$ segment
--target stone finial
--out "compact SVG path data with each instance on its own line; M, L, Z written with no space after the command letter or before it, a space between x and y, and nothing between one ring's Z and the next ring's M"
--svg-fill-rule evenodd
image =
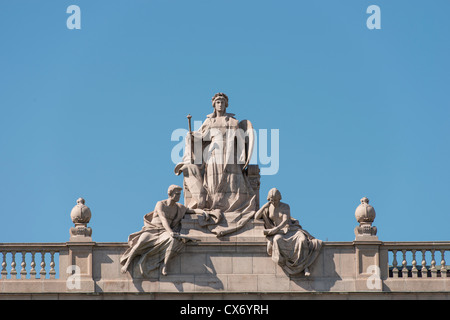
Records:
M73 223L76 225L70 229L70 241L81 241L83 242L88 241L92 241L91 234L92 236L92 229L87 226L91 218L91 212L89 208L85 204L85 200L82 198L77 199L77 204L73 208L70 215Z
M361 199L361 204L356 208L355 213L355 217L359 225L355 229L355 235L358 240L361 236L365 240L372 240L370 239L379 240L376 236L377 232L377 228L374 226L372 226L376 216L375 209L369 204L369 200L366 196Z
M89 208L85 205L85 201L83 198L79 198L78 200L77 198L77 205L73 207L73 208L71 212L71 218L74 224L81 223L85 223L87 224L90 220L91 216L91 212Z

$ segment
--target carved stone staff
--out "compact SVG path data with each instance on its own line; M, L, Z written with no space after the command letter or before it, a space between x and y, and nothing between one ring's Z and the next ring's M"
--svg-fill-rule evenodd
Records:
M191 148L190 161L192 165L194 162L194 139L192 130L191 125L191 120L192 116L189 114L187 115L188 121L189 131L191 144Z

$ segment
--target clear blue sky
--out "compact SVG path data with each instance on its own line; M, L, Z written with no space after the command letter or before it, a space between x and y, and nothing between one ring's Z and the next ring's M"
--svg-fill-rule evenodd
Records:
M331 241L353 241L356 221L353 213L364 195L375 208L379 239L386 241L417 241L450 240L450 103L450 44L449 1L389 1L375 0L333 1L142 0L124 1L21 1L3 0L0 4L0 242L64 242L69 240L70 212L78 197L84 197L92 212L93 241L126 241L129 234L142 228L142 216L153 209L156 202L165 198L169 184L182 184L182 177L173 174L171 133L178 128L187 128L186 114L192 114L194 120L201 121L212 111L210 99L217 92L226 92L230 98L229 111L235 113L238 119L250 119L257 129L278 129L280 134L279 173L261 178L261 199L273 187L277 187L304 228L318 238ZM368 30L366 8L373 3L381 8L381 30ZM77 4L81 10L81 30L69 30L66 25L68 5Z

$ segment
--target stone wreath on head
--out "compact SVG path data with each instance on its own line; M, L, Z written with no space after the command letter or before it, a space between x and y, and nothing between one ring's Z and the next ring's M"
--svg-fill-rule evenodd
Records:
M212 101L212 105L214 108L214 103L217 99L221 98L225 100L225 106L228 107L228 96L224 93L217 93L213 96Z

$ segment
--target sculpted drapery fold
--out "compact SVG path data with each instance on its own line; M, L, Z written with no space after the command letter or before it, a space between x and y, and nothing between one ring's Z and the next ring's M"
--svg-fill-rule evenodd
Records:
M249 120L238 121L234 114L225 112L228 105L228 97L222 93L217 93L211 101L215 111L208 115L199 130L192 132L189 121L189 133L186 138L185 154L182 162L175 166L175 175L183 174L183 183L185 195L185 206L178 203L183 188L173 185L168 188L168 199L157 202L154 210L144 216L144 227L129 236L127 249L121 258L122 272L126 272L134 260L135 271L144 277L149 277L151 272L160 267L163 275L167 274L166 264L184 248L186 241L198 241L185 234L186 226L182 229L181 222L186 213L197 214L196 218L188 218L187 221L197 221L199 226L195 225L194 229L213 233L219 237L239 231L252 219L262 219L264 223L264 234L267 240L267 252L274 262L281 266L287 274L294 275L303 272L310 274L309 268L316 259L322 246L322 241L315 238L300 226L299 222L291 217L289 205L280 201L282 195L275 187L269 191L266 204L257 211L257 196L250 183L245 169L249 163L254 143L253 126ZM242 231L246 232L252 228Z
M144 225L141 230L130 235L128 239L128 247L124 254L120 257L120 262L123 266L122 271L124 274L134 260L138 268L139 276L150 277L150 272L161 267L161 274L167 275L166 266L169 261L184 248L186 242L193 239L180 235L181 225L181 221L186 213L204 214L203 210L190 209L181 204L177 203L181 195L182 187L171 185L168 191L169 198L166 200L158 201L154 210L144 216ZM203 218L206 220L213 220L217 218L211 215Z
M281 194L276 188L269 190L268 201L256 214L255 219L263 219L265 228L264 232L267 240L267 252L274 262L281 266L286 273L291 275L298 274L304 271L306 276L310 275L309 267L313 264L317 257L322 246L322 241L315 238L305 230L301 226L297 220L291 217L290 212L290 208L288 204L281 202Z
M186 138L186 144L183 162L177 165L175 169L176 174L184 173L184 184L191 196L186 206L193 208L200 208L210 212L219 212L223 217L218 224L213 223L213 219L203 225L208 225L210 230L220 236L236 231L247 223L256 211L256 195L250 184L248 178L243 172L244 165L250 156L248 148L245 144L247 132L244 132L234 114L225 112L228 105L228 98L225 94L219 93L214 96L213 101L214 112L209 114L199 130L188 134ZM234 227L229 227L231 222Z

